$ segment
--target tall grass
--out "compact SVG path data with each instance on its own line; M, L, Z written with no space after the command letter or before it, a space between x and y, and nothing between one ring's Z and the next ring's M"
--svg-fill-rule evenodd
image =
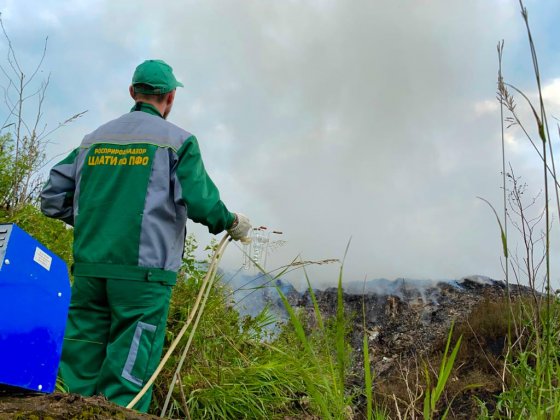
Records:
M335 350L333 354L328 325L324 321L313 289L306 272L305 276L308 284L308 292L313 305L315 318L318 326L314 336L319 339L320 346L314 345L314 339L312 334L306 334L304 324L281 290L277 288L280 297L288 313L292 325L299 341L311 361L313 368L319 371L324 371L322 367L326 360L329 372L321 376L320 387L308 377L304 377L312 401L319 407L322 419L344 419L349 417L351 412L351 396L345 393L345 383L347 362L349 358L348 344L346 338L347 321L344 312L344 307L342 283L342 267L341 267L338 281L336 318L334 328L335 337L334 342Z
M199 327L193 336L189 352L178 376L175 371L181 355L173 355L155 384L151 412L159 414L164 403L171 381L177 381L166 414L171 418L214 419L231 418L279 418L317 412L315 406L306 402L307 388L303 378L308 378L312 382L320 382L320 372L313 368L305 353L298 348L296 338L289 332L285 332L272 343L266 340L267 327L273 320L266 309L257 316L241 318L224 298L230 291L221 284L217 284L209 295L204 315L200 319ZM172 341L189 314L189 308L197 295L200 283L191 280L179 282L175 287L168 331L168 341Z
M506 279L509 287L509 273L513 273L517 282L528 284L533 288L537 287L539 277L543 277L544 295L535 295L534 307L525 307L522 320L524 335L526 339L510 343L504 371L504 390L499 396L495 413L482 412L486 417L513 418L560 418L560 390L558 386L560 363L558 356L560 352L560 325L558 324L560 305L551 288L551 250L552 234L551 225L553 209L552 196L556 199L556 213L560 219L560 196L555 167L554 154L542 89L542 80L534 41L529 24L529 14L522 1L518 1L526 30L536 86L536 106L525 92L505 82L502 73L503 42L498 48L499 62L498 95L502 108L510 112L505 119L502 111L502 120L518 127L533 147L542 166L542 213L535 218L528 217L527 210L532 204L525 204L522 200L517 178L513 173L513 167L507 175L504 166L504 193L506 176L513 181L512 200L504 200L504 224L516 217L512 222L521 235L525 255L522 260L507 257L507 248L505 254ZM530 110L536 129L536 140L519 114L513 94L518 94ZM542 241L543 251L542 259L535 252L535 245ZM506 151L504 145L504 135L502 129L502 161L506 162ZM543 234L534 236L538 228ZM505 231L501 227L502 237ZM545 273L540 273L541 267Z

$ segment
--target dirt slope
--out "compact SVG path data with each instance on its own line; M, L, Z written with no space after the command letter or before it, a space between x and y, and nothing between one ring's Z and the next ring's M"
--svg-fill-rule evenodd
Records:
M0 420L57 420L61 419L90 420L107 420L111 419L126 420L154 420L160 417L143 414L114 405L102 397L95 397L85 398L80 395L56 393L49 395L32 393L23 393L10 388L1 388L0 393Z

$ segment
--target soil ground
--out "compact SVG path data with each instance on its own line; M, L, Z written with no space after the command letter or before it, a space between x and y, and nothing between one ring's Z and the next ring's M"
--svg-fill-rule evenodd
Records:
M0 392L0 420L57 420L61 419L68 420L154 420L160 418L156 416L143 414L120 407L99 396L85 398L75 394L66 394L60 393L44 394L24 392L10 387L1 387Z

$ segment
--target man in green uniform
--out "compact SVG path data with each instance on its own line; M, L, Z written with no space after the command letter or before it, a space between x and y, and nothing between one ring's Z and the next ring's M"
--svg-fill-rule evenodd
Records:
M166 120L174 103L176 87L184 86L174 78L171 66L160 60L148 60L137 66L129 92L136 103L130 112L105 124L83 138L82 144L53 168L41 195L41 208L45 215L63 220L74 226L74 279L71 304L60 369L61 377L69 390L87 396L101 394L120 405L127 405L140 390L156 368L161 356L171 289L175 283L183 252L187 218L205 225L213 235L227 230L235 241L247 236L251 226L249 220L241 214L231 213L220 199L219 192L205 170L196 137ZM147 411L152 396L149 391L135 407L141 411Z

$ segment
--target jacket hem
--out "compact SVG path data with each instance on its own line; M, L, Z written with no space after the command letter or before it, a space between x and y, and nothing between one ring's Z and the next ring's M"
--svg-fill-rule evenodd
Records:
M74 262L73 271L74 276L87 277L107 278L128 280L135 281L139 281L158 282L167 285L175 285L177 277L177 272L165 270L153 267L146 267L101 263L96 263Z

